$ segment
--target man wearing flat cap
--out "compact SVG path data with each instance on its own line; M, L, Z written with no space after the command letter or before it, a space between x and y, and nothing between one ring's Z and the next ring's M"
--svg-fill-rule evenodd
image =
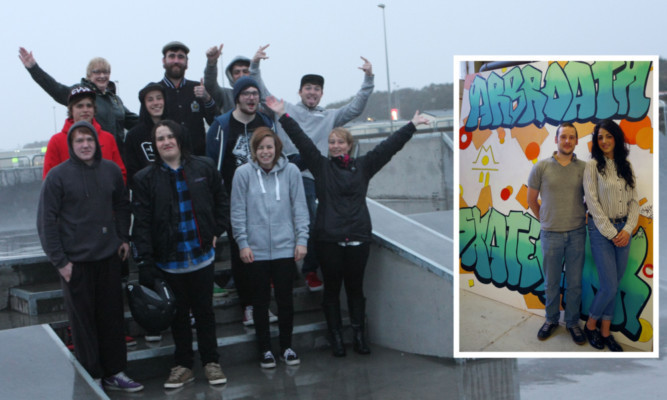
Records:
M216 113L216 103L205 89L203 83L203 79L198 82L185 79L184 75L188 65L188 58L189 48L181 42L174 41L168 43L162 48L163 58L163 66L166 74L160 83L165 89L165 107L163 119L171 119L180 124L186 130L189 141L188 145L194 155L205 155L205 128L204 121L211 125Z
M338 109L326 109L318 105L323 95L324 79L321 75L311 74L304 75L301 80L299 94L301 101L295 104L285 101L285 110L301 127L305 133L309 136L322 154L326 156L328 152L328 137L333 128L343 126L348 122L361 115L374 88L374 76L372 70L372 64L362 56L364 63L360 68L364 73L364 79L361 88L351 102ZM311 224L309 236L308 251L302 267L302 272L306 278L306 283L310 291L317 291L322 290L323 286L316 273L318 266L313 241L314 235L313 230L317 207L314 178L310 172L301 166L298 151L279 123L276 123L277 132L283 143L283 150L290 160L298 165L302 171L303 181ZM252 60L250 68L250 76L257 80L262 94L262 104L271 94L262 80L259 65L261 60L267 58L265 51L268 45L259 48Z

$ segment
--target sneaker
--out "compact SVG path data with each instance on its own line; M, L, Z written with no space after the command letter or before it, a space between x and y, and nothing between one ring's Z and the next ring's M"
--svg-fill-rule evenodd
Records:
M164 384L164 388L170 389L174 389L183 387L187 383L192 382L194 379L193 373L191 369L179 365L172 368L169 376L167 380Z
M291 366L299 365L300 364L300 360L297 355L291 348L287 348L280 357L281 361L285 362L286 365Z
M275 368L276 366L276 361L274 356L271 351L268 351L263 354L262 359L260 363L261 368L267 369L270 368Z
M244 310L243 325L246 326L250 326L254 325L253 312L253 306L246 306Z
M108 390L122 391L129 392L135 392L140 391L144 389L143 385L139 383L134 381L130 378L123 372L120 372L112 376L103 379L103 386Z
M145 341L150 342L158 342L162 340L162 335L159 333L155 334L151 334L147 333L145 336Z
M579 326L575 326L573 327L567 328L571 335L574 342L578 345L582 345L586 343L586 339L580 327Z
M104 387L102 383L102 380L100 378L97 378L93 379L94 383L101 389L102 389L103 391Z
M228 291L224 288L219 287L217 284L214 284L213 293L213 297L215 298L226 297L229 295Z
M224 288L225 290L226 288L227 292L232 293L237 291L235 284L235 282L233 276L232 276L227 283Z
M205 374L209 382L209 384L214 385L224 384L228 381L226 377L222 371L220 365L217 363L211 362L206 364L204 368L205 370Z
M314 292L323 290L323 285L322 281L318 277L316 272L308 272L306 276L306 286L308 287L309 291Z
M131 336L125 336L126 345L127 347L131 347L136 346L137 343L135 339Z
M270 323L274 323L278 321L278 317L275 315L269 310L268 309L269 321Z
M558 324L556 323L545 322L538 332L537 336L538 340L542 341L548 339L556 328L558 327Z

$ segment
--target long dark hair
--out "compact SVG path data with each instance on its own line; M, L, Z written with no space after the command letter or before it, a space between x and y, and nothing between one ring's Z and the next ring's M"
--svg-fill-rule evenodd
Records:
M629 152L627 145L624 138L624 133L618 124L612 120L609 119L600 121L596 124L593 132L591 156L597 161L597 170L601 175L605 175L605 157L598 143L598 138L600 129L604 129L613 136L615 143L613 155L618 177L625 179L626 185L634 189L635 185L635 180L630 163L627 159Z
M184 134L183 128L176 122L172 120L162 120L156 123L151 132L151 140L154 150L156 165L160 165L163 161L160 156L156 142L156 130L161 126L167 127L173 134L181 153L181 158L184 159L190 157L190 152L187 139Z

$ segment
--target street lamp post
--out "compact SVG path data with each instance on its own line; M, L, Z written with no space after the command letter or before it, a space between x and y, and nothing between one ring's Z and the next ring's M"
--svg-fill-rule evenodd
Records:
M388 90L388 106L390 126L390 131L393 132L393 121L391 115L392 104L391 97L390 77L389 68L388 54L387 37L386 29L385 8L385 4L381 3L377 6L382 9L383 22L384 36L385 52L386 64L387 86Z

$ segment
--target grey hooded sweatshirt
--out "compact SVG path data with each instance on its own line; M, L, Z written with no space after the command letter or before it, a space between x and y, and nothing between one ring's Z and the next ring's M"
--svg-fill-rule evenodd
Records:
M286 258L293 258L296 245L307 246L309 218L301 175L298 167L288 162L284 155L280 155L276 164L268 173L253 160L237 168L233 179L231 201L231 220L233 236L241 249L249 247L252 251L256 261L271 260Z

